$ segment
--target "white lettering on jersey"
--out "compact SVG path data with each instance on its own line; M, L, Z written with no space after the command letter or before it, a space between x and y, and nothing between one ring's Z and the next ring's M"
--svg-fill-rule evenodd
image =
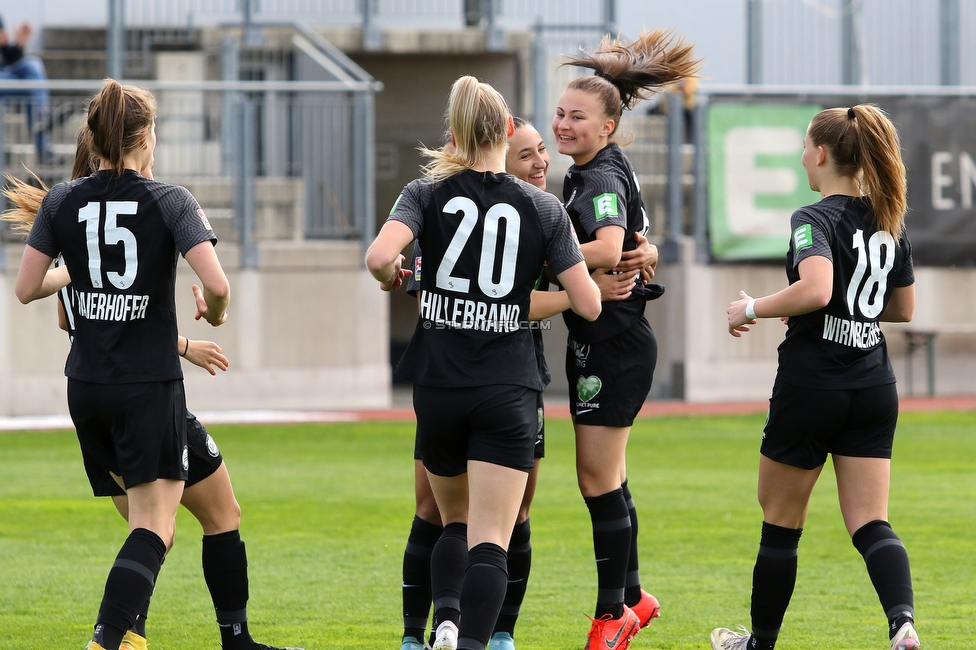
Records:
M115 294L107 294L100 292L83 292L72 289L69 296L74 313L79 317L89 320L110 321L131 321L145 318L149 300L149 295Z
M847 346L862 349L874 348L881 341L882 335L881 329L877 322L866 322L851 320L842 320L825 313L822 338Z
M520 308L518 304L492 303L463 299L423 290L420 299L420 315L423 320L432 321L435 326L456 329L466 329L487 332L509 333L519 330L522 326L520 319Z

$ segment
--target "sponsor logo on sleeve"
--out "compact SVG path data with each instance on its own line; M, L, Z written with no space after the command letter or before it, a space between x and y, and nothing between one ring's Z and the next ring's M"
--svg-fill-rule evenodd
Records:
M793 239L794 251L799 251L813 245L812 232L811 224L803 224L795 229L793 233Z
M207 231L212 231L211 225L205 213L202 208L198 208L197 211L198 216L200 217L204 226Z
M606 193L593 198L595 215L597 221L607 217L614 217L619 215L617 200L617 195L613 193Z

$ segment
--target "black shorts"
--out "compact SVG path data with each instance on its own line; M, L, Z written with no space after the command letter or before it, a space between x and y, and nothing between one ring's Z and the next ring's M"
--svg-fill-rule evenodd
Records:
M565 367L569 386L570 409L576 423L588 425L615 427L628 427L632 425L649 392L657 359L657 343L653 331L643 315L635 326L609 339L593 343L579 343L569 336Z
M206 429L192 413L186 412L187 421L186 430L189 464L185 486L188 488L211 476L220 466L223 462L222 456L215 442ZM89 480L95 496L120 496L126 493L107 471L96 466L89 468L86 462Z
M527 471L534 466L533 454L538 428L538 391L519 386L499 385L464 388L436 388L414 384L413 402L417 418L417 439L425 468L437 476L457 476L467 471L467 461L476 460Z
M540 459L545 457L545 427L544 406L542 393L538 393L537 410L538 421L534 449L534 459ZM415 435L414 460L422 460L420 446L419 435ZM191 474L192 472L193 462L192 447L191 448ZM190 485L189 480L187 485Z
M898 414L898 397L895 383L872 387L844 390L824 390L799 387L776 378L772 392L768 417L761 446L761 453L772 460L803 469L814 469L824 464L828 454L857 457L880 458L891 458L893 440Z
M67 399L70 414L76 429L88 475L103 476L107 471L122 476L127 487L153 481L159 478L186 481L189 463L186 430L187 419L183 380L121 384L98 384L68 378Z

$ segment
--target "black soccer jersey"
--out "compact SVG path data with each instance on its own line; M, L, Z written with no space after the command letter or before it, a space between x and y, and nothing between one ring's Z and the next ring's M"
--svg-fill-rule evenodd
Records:
M564 181L563 192L565 206L581 243L595 241L597 229L607 226L618 226L624 229L623 251L635 250L634 232L646 235L649 225L640 194L640 189L635 170L617 144L610 144L584 165L570 165ZM590 322L569 311L564 312L565 321L574 340L585 343L605 340L635 325L644 312L646 300L643 284L638 283L628 300L604 302L602 313L596 321Z
M467 170L435 184L422 179L408 184L398 199L389 218L409 225L423 250L423 272L419 279L420 315L415 333L396 370L397 376L418 384L436 387L469 387L499 384L518 385L541 391L543 387L528 321L529 297L546 261L557 274L584 260L568 218L556 198L510 175Z
M551 375L544 355L544 341L539 321L533 321L528 324L532 334L540 379L545 387L551 382ZM407 283L406 293L414 297L419 295L422 276L422 252L419 243L415 241L413 251L412 274ZM550 283L543 272L537 280L534 289L538 291L549 291Z
M177 348L177 327L174 291L177 257L200 243L217 240L199 204L185 188L152 181L129 169L120 178L108 169L87 177L54 186L42 202L27 243L38 251L55 259L61 254L73 280L66 293L66 308L73 316L74 339L64 371L68 377L94 383L124 383L174 380L183 378Z
M833 288L829 303L822 309L789 319L786 337L779 347L779 375L787 382L804 387L841 390L881 385L895 381L884 337L878 321L895 288L910 286L914 281L911 245L906 235L896 243L891 235L876 228L868 199L833 194L815 204L796 211L791 218L792 235L786 265L790 285L799 280L798 264L805 258L816 255L825 257L833 263Z

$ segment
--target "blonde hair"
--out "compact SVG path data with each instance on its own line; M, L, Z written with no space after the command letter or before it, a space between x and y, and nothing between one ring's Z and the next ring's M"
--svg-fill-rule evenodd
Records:
M40 206L48 191L47 187L34 172L28 170L29 175L36 180L40 187L35 186L8 173L4 174L7 184L3 190L3 196L15 206L5 210L0 218L10 224L12 232L25 236L29 234Z
M847 108L824 109L814 117L809 127L808 134L813 145L827 148L839 175L855 179L863 192L870 200L878 229L888 232L896 240L902 235L907 209L907 185L906 170L901 157L900 138L892 122L880 108L871 104L862 104Z
M433 181L439 181L476 166L486 152L507 146L509 109L503 97L493 87L470 76L463 76L453 84L448 103L447 119L455 144L454 152L423 147L419 150L423 156L432 159L423 168L423 175Z
M567 89L575 89L590 93L598 97L606 116L614 120L614 133L619 125L623 110L632 108L640 101L649 97L662 87L682 79L694 77L700 69L701 59L693 59L693 45L686 43L669 30L642 31L637 40L625 45L617 38L605 36L596 52L572 56L559 66L569 65L592 69L596 74L576 78L567 85Z
M89 104L87 114L87 125L92 135L92 150L120 176L124 170L124 156L137 149L144 131L152 126L156 113L156 102L152 94L145 90L131 85L122 85L116 80L106 79L101 91L95 95Z
M2 195L15 206L4 211L0 218L11 224L11 230L26 237L29 233L41 204L50 189L33 171L26 169L27 173L35 180L39 188L8 173L4 175L7 182ZM71 178L74 179L90 175L97 168L96 158L92 151L92 134L85 123L78 130L75 158Z

